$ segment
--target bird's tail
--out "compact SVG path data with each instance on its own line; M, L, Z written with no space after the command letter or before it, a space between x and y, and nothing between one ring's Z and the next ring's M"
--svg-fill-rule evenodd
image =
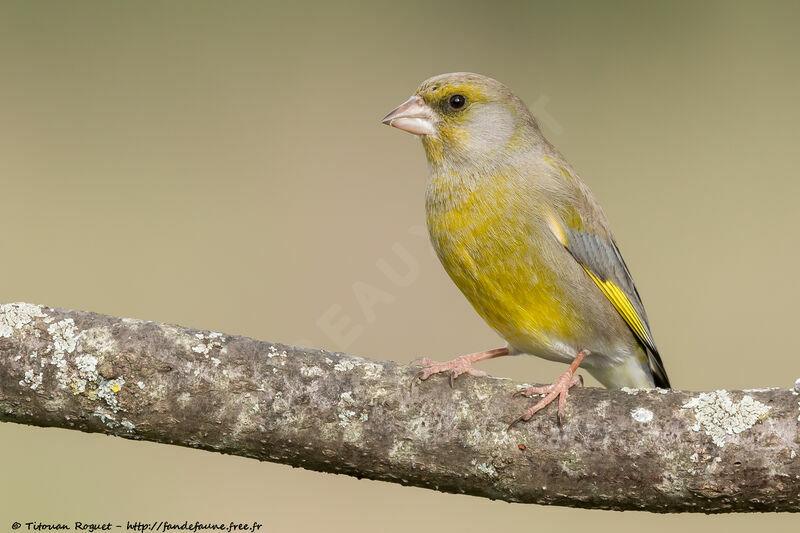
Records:
M660 388L667 389L671 388L670 382L661 358L658 352L653 350L648 350L648 357L649 367L652 374L655 386Z

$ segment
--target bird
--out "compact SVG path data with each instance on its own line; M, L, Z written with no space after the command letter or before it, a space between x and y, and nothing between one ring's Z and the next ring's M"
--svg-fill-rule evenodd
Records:
M425 192L426 220L431 243L446 272L481 317L507 343L503 347L467 354L443 363L422 357L423 370L417 375L422 381L437 373L450 373L450 382L462 374L484 377L487 373L472 366L479 361L509 355L528 354L570 365L551 385L529 387L519 392L527 397L544 396L509 425L527 420L558 398L558 422L563 421L569 389L583 383L576 369L584 368L607 388L670 388L670 382L653 337L643 303L611 231L605 213L575 169L544 136L536 119L522 100L498 80L475 73L457 72L438 75L423 81L410 98L387 114L381 122L420 137L430 169Z

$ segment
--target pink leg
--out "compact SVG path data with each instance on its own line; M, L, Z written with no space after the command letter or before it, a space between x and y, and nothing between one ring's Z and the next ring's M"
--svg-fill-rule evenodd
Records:
M453 380L460 375L465 373L474 376L487 376L486 372L472 368L472 364L481 361L497 357L508 355L510 352L508 347L504 347L463 355L447 362L438 362L425 358L418 359L424 368L417 374L421 380L425 380L435 373L450 372L450 384L453 385Z
M574 374L584 358L590 353L586 350L581 350L577 355L566 372L559 377L553 384L540 387L530 387L520 392L527 397L536 394L545 394L546 396L516 419L509 425L508 429L511 429L517 422L529 420L534 414L554 401L558 396L558 420L560 425L563 419L569 389L574 386L583 384L582 378Z

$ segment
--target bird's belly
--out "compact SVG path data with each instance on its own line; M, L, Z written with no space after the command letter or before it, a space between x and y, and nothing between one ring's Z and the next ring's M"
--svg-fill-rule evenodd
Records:
M576 325L580 329L580 320L570 298L559 284L559 273L549 267L546 259L531 241L531 233L525 224L518 225L508 220L472 220L468 223L459 219L458 213L429 214L428 221L432 242L447 273L484 320L516 349L552 360L565 361L571 360L579 349L574 341Z

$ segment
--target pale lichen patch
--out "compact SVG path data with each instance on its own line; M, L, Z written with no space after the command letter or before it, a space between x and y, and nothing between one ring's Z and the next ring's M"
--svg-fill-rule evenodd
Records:
M87 380L96 381L98 376L97 371L97 367L98 359L91 355L83 355L76 356L75 361L76 366L81 377Z
M595 407L595 411L598 417L605 418L607 414L607 410L610 404L609 400L600 400Z
M338 413L338 418L340 419L339 424L342 427L346 427L350 425L350 420L354 417L356 413L350 410L343 410Z
M51 335L51 339L53 346L54 354L59 354L73 353L76 347L78 334L73 318L67 318L50 324L47 331Z
M389 458L399 463L412 463L416 461L414 453L416 451L412 441L403 439L397 439L392 445L387 453Z
M468 421L472 419L474 415L473 414L470 403L465 399L458 399L458 406L454 414L453 419L454 422L463 421ZM454 395L456 400L460 395L460 391L455 391Z
M356 415L356 412L347 407L355 403L351 392L347 391L340 394L339 400L337 405L338 409L339 426L344 427L348 427L352 418Z
M495 393L495 389L493 385L487 382L487 380L476 380L476 382L474 385L473 393L479 401L485 401L490 399Z
M342 359L334 365L334 370L338 372L343 372L352 370L355 366L355 364L352 360L346 359Z
M765 417L771 408L747 395L738 402L734 401L725 389L707 393L702 393L682 406L686 409L692 409L697 423L689 429L698 431L702 428L707 435L711 437L714 444L721 447L725 445L728 436L741 433L752 427L759 420Z
M191 394L188 392L181 392L176 398L179 404L183 407L185 407L190 402L191 398Z
M104 378L100 377L96 388L92 388L87 391L87 397L91 400L102 399L110 407L113 412L117 412L119 408L118 401L116 395L121 389L125 382L124 378L120 377L112 380L105 380Z
M129 328L134 329L138 328L144 325L154 323L150 321L126 317L125 317L120 318L120 322L128 326Z
M324 371L317 366L312 366L308 367L303 365L300 369L300 374L304 377L310 378L317 377L324 375Z
M32 390L36 390L42 383L43 375L42 373L37 374L31 369L27 369L24 375L24 379L19 382L20 385L28 385Z
M98 406L92 414L97 417L100 418L101 422L110 428L114 428L120 424L116 421L113 415L109 414L106 410L99 406Z
M471 462L472 465L476 467L477 470L485 474L493 477L497 475L495 468L491 465L487 463L478 463L476 459L473 459Z
M47 330L50 335L51 344L47 347L46 352L53 352L49 362L57 368L57 379L61 388L66 388L68 384L65 375L67 364L65 356L74 352L76 348L78 336L76 327L72 318L68 318L50 324Z
M645 408L639 407L631 410L631 417L636 421L642 423L646 423L652 421L654 416L653 412Z
M191 346L191 350L196 353L201 354L208 358L211 352L215 350L222 350L224 347L225 338L220 334L215 332L211 332L207 334L201 333L197 333L193 336L200 341Z
M279 357L286 358L288 355L286 351L284 350L280 350L280 351L273 345L271 345L268 350L267 356L271 359L275 357Z
M72 391L73 395L78 395L86 391L87 384L86 380L82 379L76 377L71 380L69 384Z
M226 340L224 336L215 332L199 332L191 333L184 329L169 325L163 324L159 324L165 337L173 339L176 345L181 348L194 352L208 358L212 352L225 353L226 349L224 344Z
M352 393L348 391L349 392L344 392L340 394L340 400L346 403L350 404L354 403L354 401L352 397Z
M583 462L579 454L573 452L569 452L561 462L562 471L570 477L580 476L586 474L586 466Z
M337 412L338 426L343 429L341 435L344 440L350 442L358 442L362 436L363 427L362 423L367 421L369 418L367 410L363 409L359 410L355 407L358 403L352 396L352 390L340 393L337 405Z
M77 371L70 375L68 383L74 395L85 393L88 399L93 401L101 399L115 412L119 409L116 394L125 382L124 378L107 379L98 374L98 366L101 361L95 356L87 354L82 354L75 357L74 364ZM90 338L92 343L98 339L97 335L92 334ZM107 342L102 342L103 346L108 346ZM89 342L85 338L82 342Z
M287 412L291 410L291 406L290 401L283 397L283 393L281 391L277 391L273 396L271 405L272 411L278 414Z
M662 472L662 480L655 488L668 495L679 494L685 491L686 483L682 476L669 471Z
M370 380L374 380L379 378L383 372L383 366L379 364L367 362L363 362L358 365L364 370L364 378Z
M42 306L20 302L0 305L0 338L9 338L15 330L30 330L32 327L32 322L37 318L47 318L46 314L42 312Z

